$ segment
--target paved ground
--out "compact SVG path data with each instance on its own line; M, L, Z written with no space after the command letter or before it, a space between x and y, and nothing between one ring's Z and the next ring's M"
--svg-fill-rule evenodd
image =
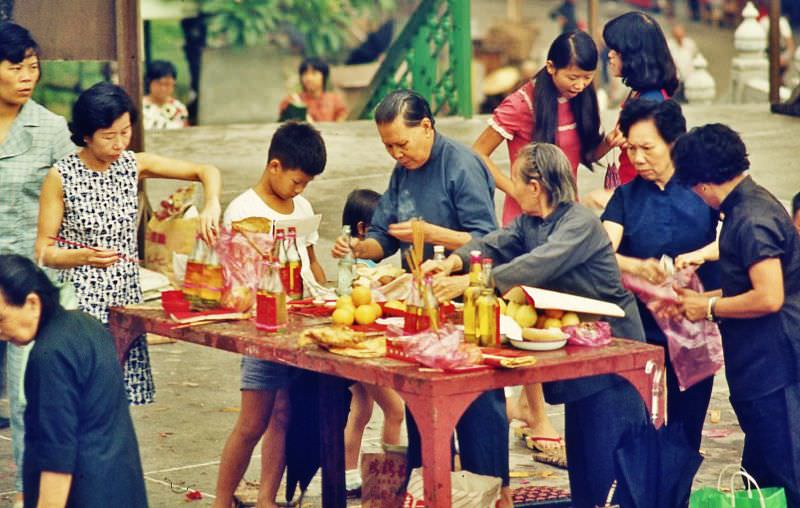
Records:
M157 387L157 404L132 410L143 459L151 507L185 506L181 489L192 487L206 494L196 506L209 506L214 487L220 451L238 413L239 358L232 354L179 342L150 348ZM328 147L329 163L325 173L308 187L307 196L324 217L318 251L329 276L336 272L327 252L339 226L341 208L348 191L359 186L384 191L392 165L370 122L356 122L345 125L320 125ZM224 172L223 206L257 180L263 167L268 140L276 125L230 125L151 134L147 137L148 149L159 154L214 163ZM728 123L741 132L749 148L755 178L785 201L800 189L800 168L794 136L800 136L800 120L770 115L764 106L717 106L685 109L690 126L713 121ZM713 484L722 466L737 462L743 439L727 400L728 392L723 376L717 376L711 408L721 413L719 423L706 422L709 435L704 438L705 460L694 486ZM731 32L691 25L690 30L703 50L710 54L711 68L723 88L727 82L726 66L730 59ZM512 471L529 471L533 477L513 482L515 486L526 482L566 486L566 473L550 467L534 464L520 442L511 446ZM8 495L13 489L13 471L8 430L0 432L0 506L10 506ZM442 132L470 144L485 126L485 117L470 120L448 119L438 122ZM480 25L500 16L504 1L473 1L475 18ZM376 411L364 441L364 451L378 451L381 411ZM161 182L148 184L152 201L157 203L178 185ZM603 172L592 174L581 169L580 186L584 190L600 187ZM529 15L541 17L542 6L553 2L530 2L525 4ZM603 3L605 17L625 9L612 2ZM549 408L555 421L562 426L562 407ZM501 148L494 157L500 164L507 164L507 153ZM246 478L255 479L258 475L257 457ZM616 112L604 113L605 125L612 125ZM550 41L551 35L544 31L541 38ZM312 493L311 506L319 506Z

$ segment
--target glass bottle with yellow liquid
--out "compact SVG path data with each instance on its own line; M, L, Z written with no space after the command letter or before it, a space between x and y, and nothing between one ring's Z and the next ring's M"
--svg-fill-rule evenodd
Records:
M470 252L469 286L464 293L463 300L464 305L463 314L464 340L468 343L478 343L477 326L477 301L480 296L482 287L481 260L481 251L474 250Z
M208 248L206 244L199 235L197 235L196 242L193 250L187 261L182 289L185 298L193 305L199 304L201 287L203 283L203 269L208 252Z
M499 345L499 303L496 297L492 274L492 260L489 258L484 258L482 262L482 272L483 288L477 302L478 313L478 342L481 347L494 347Z
M205 308L215 308L220 306L222 292L224 284L222 267L215 249L211 247L203 267L202 278L202 283L200 289L200 304Z

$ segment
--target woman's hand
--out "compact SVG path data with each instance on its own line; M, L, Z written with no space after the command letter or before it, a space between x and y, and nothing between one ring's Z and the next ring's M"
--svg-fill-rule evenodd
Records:
M453 261L449 258L442 261L429 260L424 262L421 267L423 275L431 274L435 277L445 277L450 275L454 270Z
M708 310L708 305L709 297L697 292L683 288L675 288L680 296L681 302L681 312L691 321L699 321L706 318Z
M675 266L676 270L681 270L693 266L699 266L705 263L706 259L704 253L700 250L693 251L678 255L675 259Z
M352 254L354 258L355 256L354 252L356 247L360 241L358 238L350 237L350 244L348 245L347 241L347 237L343 236L339 236L334 244L332 248L331 254L333 258L342 258L350 254Z
M413 240L413 227L412 225L413 221L410 220L388 225L388 234L402 242L411 243ZM424 240L429 241L429 224L423 222Z
M620 147L624 147L626 140L625 136L622 133L618 124L612 130L607 133L603 140L610 150L610 148Z
M653 258L646 259L640 259L636 268L635 274L653 284L661 284L666 278L666 274L659 261Z
M119 260L119 253L115 251L106 249L96 249L83 248L75 250L79 255L80 265L86 265L98 268L107 268L115 263Z
M221 213L221 207L218 198L210 198L207 202L199 217L200 221L200 234L202 239L209 245L213 245L216 241L218 237L219 227L219 220Z
M441 302L449 301L457 297L462 295L469 285L469 275L461 275L457 276L444 276L438 277L433 280L433 292L436 298Z

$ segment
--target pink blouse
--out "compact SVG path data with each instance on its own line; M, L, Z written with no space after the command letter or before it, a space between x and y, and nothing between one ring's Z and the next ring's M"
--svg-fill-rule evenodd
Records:
M492 116L489 120L489 125L507 141L510 160L513 165L521 148L532 141L534 130L533 92L534 88L532 80L527 83L505 98L501 104L495 109ZM558 103L558 123L555 144L560 147L570 161L573 171L573 176L577 179L577 168L581 160L582 149L575 119L568 100L559 96ZM504 226L514 220L521 212L519 204L511 196L506 196L503 211L502 222Z

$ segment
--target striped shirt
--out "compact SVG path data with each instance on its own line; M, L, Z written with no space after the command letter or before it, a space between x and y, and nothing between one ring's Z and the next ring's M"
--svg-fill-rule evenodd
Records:
M22 106L6 138L0 146L0 253L15 253L33 258L38 218L40 188L44 178L55 162L76 149L70 139L70 135L65 119L51 112L33 100L29 100Z

